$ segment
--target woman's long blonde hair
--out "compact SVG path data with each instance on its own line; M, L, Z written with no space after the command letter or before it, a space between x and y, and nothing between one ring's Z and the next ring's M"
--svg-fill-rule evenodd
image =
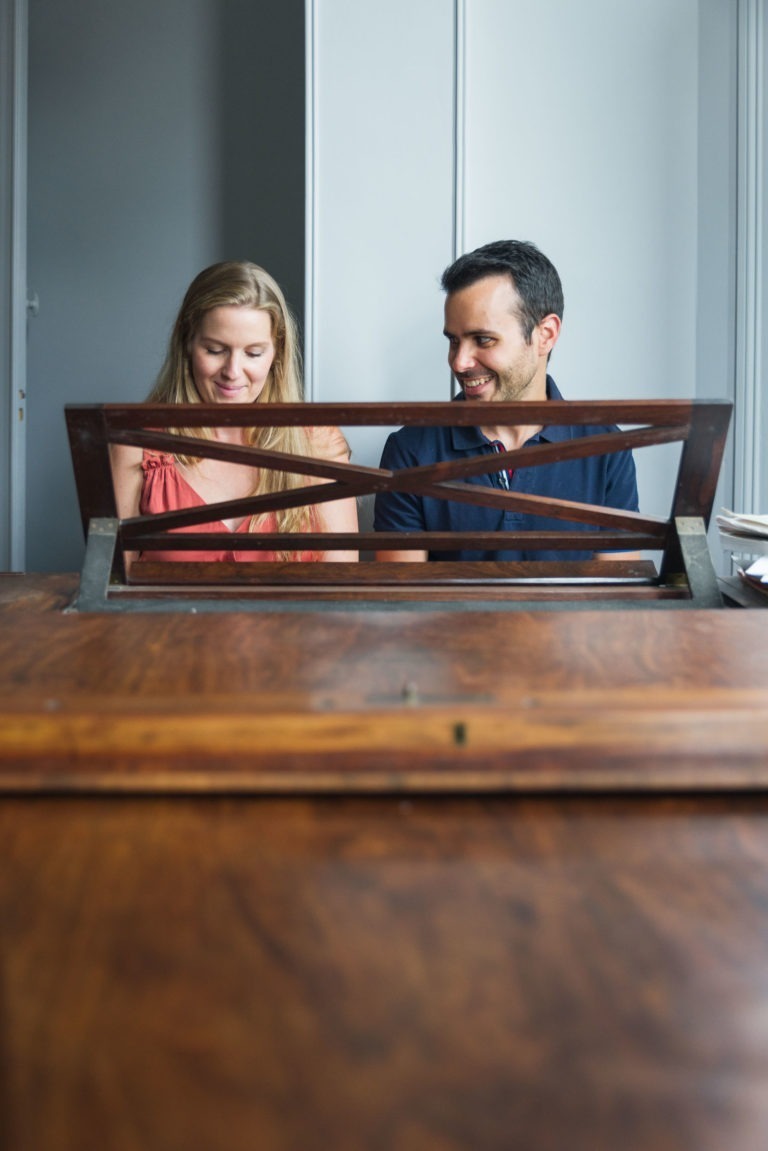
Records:
M296 323L277 282L260 266L243 260L216 263L200 272L187 290L173 328L165 361L148 399L152 403L201 403L191 370L191 344L206 314L216 307L233 306L255 308L270 314L275 356L258 402L299 402L303 400L301 361ZM311 455L310 438L303 427L255 428L246 429L246 440L252 445L300 455ZM300 475L261 468L254 494L282 492L303 486L311 481ZM313 519L310 507L298 507L276 512L278 530L285 532L310 530ZM212 439L212 431L206 428L178 429L184 434ZM179 459L186 464L195 465L197 458L179 455ZM257 529L260 516L253 516L250 530Z

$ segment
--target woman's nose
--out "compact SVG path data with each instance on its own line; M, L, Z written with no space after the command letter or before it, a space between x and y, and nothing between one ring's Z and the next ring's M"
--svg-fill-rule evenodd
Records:
M232 379L238 377L240 370L240 364L236 353L233 352L228 355L223 366L223 373L226 378Z

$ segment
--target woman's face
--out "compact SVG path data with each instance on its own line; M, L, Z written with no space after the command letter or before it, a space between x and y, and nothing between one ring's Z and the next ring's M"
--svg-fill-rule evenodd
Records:
M275 358L275 348L272 336L272 317L268 311L251 307L234 305L213 308L205 315L198 331L191 341L190 362L193 380L202 402L230 402L243 403L254 402L262 392Z

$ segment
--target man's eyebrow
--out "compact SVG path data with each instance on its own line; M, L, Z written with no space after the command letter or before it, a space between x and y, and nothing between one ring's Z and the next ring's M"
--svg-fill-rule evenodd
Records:
M487 336L495 337L498 333L493 330L487 329L472 329L463 333L464 336L482 337ZM444 327L443 334L448 338L450 338L456 334L445 328Z

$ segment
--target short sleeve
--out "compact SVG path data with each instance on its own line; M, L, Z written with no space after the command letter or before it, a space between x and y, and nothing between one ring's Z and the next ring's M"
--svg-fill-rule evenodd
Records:
M425 520L422 500L420 496L404 492L385 492L376 494L374 506L374 531L425 531ZM390 434L385 444L380 463L380 468L393 471L418 465L419 461L414 454L405 447L404 438L401 433L395 432Z
M335 462L348 462L350 458L350 450L348 442L339 428L330 426L316 427L310 429L310 437L312 454L319 458Z
M612 454L609 458L606 498L606 506L635 512L639 511L639 502L636 478L636 470L633 455L631 450Z

